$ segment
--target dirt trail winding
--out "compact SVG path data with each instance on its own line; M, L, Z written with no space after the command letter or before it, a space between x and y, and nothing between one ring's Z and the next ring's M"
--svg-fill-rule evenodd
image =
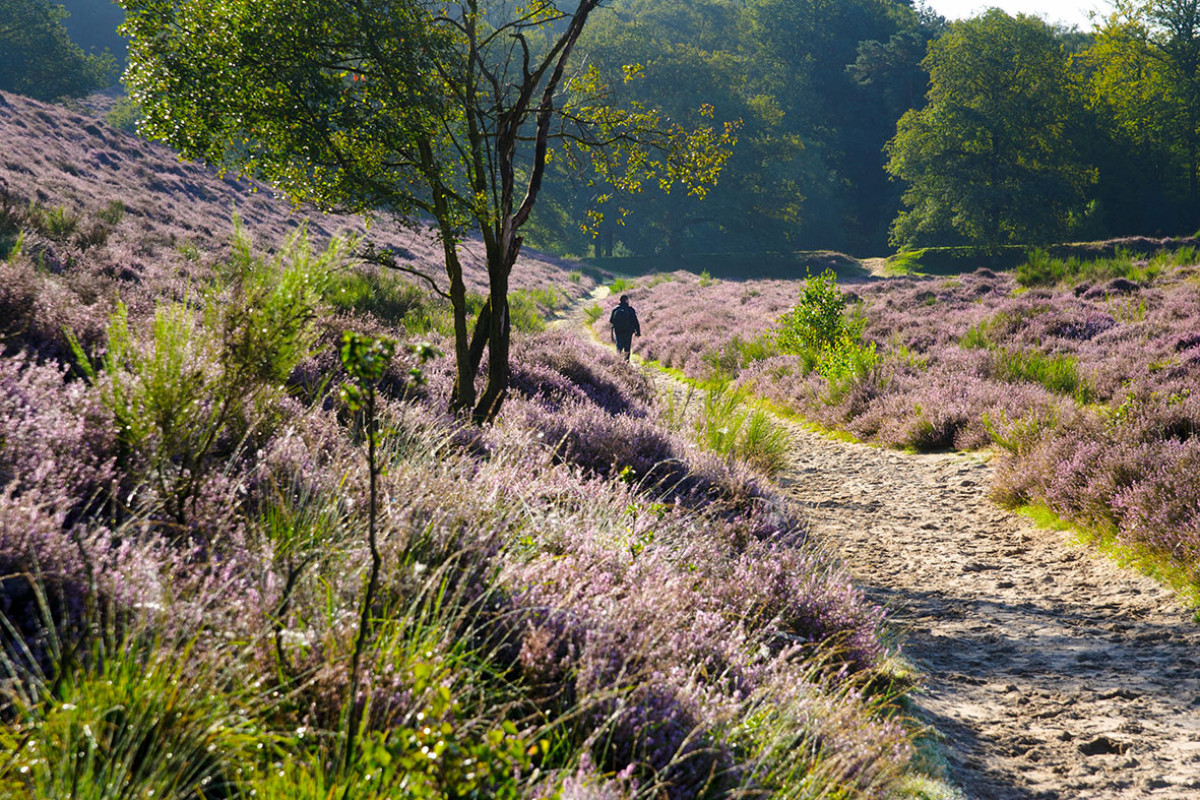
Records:
M1045 530L996 506L986 497L993 470L980 455L915 455L833 440L784 421L792 432L790 466L778 479L788 494L804 509L814 539L840 556L861 588L889 610L907 658L923 673L923 688L914 699L925 718L942 735L951 779L970 800L1111 800L1133 798L1200 800L1200 627L1164 587L1071 542L1067 533ZM586 329L582 307L607 295L601 287L558 322ZM679 384L660 373L651 374L667 391Z
M891 609L907 656L925 675L925 689L916 700L929 721L945 738L951 778L972 800L1052 798L1200 798L1200 628L1166 589L1070 542L1067 534L1044 530L995 506L986 496L993 469L977 456L908 454L831 440L794 426L792 464L780 482L805 509L815 539L840 554L856 580L871 598Z

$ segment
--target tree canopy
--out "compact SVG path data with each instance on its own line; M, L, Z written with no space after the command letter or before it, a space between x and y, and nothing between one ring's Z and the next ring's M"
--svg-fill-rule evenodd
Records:
M574 63L572 54L588 20L603 0L537 0L524 6L504 0L323 0L123 0L131 43L127 85L145 114L144 132L167 140L186 156L203 158L270 181L296 200L366 214L387 213L415 224L431 224L442 242L450 301L454 311L457 382L449 405L456 410L474 409L475 420L488 420L498 412L507 391L509 333L508 280L523 243L521 232L540 196L552 144L567 141L607 182L633 192L646 182L702 193L715 180L734 142L735 126L713 123L709 110L687 128L642 104L618 104L597 71ZM489 279L488 301L470 329L458 245L471 232L484 241ZM488 354L487 385L477 397L475 379L485 348Z
M1048 241L1067 232L1071 213L1084 202L1086 187L1094 180L1094 170L1082 163L1070 137L1073 83L1066 52L1050 27L1038 18L1022 15L1012 17L995 8L980 17L952 24L944 36L931 43L924 65L931 77L926 107L908 111L899 121L896 135L888 144L888 171L908 184L903 199L908 208L897 217L893 227L894 241L902 245L925 244L956 236L965 242L989 245Z
M109 52L89 55L71 39L64 24L68 12L63 7L46 0L0 0L0 89L44 100L54 100L64 97L78 97L110 84L116 74L116 60Z

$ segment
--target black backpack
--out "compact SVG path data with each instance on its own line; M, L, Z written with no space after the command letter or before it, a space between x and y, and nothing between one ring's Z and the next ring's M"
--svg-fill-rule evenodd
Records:
M610 313L610 324L616 333L631 333L635 331L637 327L637 322L636 313L632 307L627 305L619 305Z

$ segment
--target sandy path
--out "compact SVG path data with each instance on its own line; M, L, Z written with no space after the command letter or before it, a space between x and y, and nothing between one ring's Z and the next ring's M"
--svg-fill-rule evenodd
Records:
M993 470L979 455L915 455L832 440L785 422L792 431L791 464L778 481L803 508L815 540L838 553L870 598L890 609L906 657L924 674L923 687L915 699L918 709L943 738L952 781L972 800L1200 799L1200 627L1165 588L1069 541L1069 534L1039 529L1027 520L1004 511L986 498ZM604 298L608 291L603 287L565 312L558 322L586 329L582 308ZM650 374L666 390L678 391L681 385L661 373Z
M925 675L925 687L916 704L945 738L952 780L973 800L1044 798L1200 798L1200 628L1166 589L1070 542L1067 534L1044 530L998 508L985 497L992 469L976 455L914 455L834 441L795 427L792 466L779 481L805 509L815 538L841 555L860 586L876 601L890 608L907 656Z

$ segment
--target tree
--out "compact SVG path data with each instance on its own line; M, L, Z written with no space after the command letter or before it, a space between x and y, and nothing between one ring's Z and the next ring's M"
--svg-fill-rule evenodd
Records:
M233 166L272 183L295 199L345 211L391 214L405 220L431 219L441 240L455 324L456 385L449 405L458 412L473 408L476 421L490 420L499 410L508 389L509 322L507 297L510 275L522 245L521 231L539 199L551 144L569 138L577 152L590 153L610 180L633 188L648 180L683 184L699 194L716 178L732 144L733 130L708 124L687 131L645 108L615 108L594 69L572 70L572 54L590 16L604 0L533 0L527 4L490 0L123 0L131 43L126 81L146 116L143 131L168 141L185 155ZM483 238L489 280L488 299L469 332L465 287L456 247L470 231ZM486 348L488 355L487 385L477 397L474 380Z
M908 208L893 221L892 242L901 245L963 242L988 246L1014 242L1042 242L1062 234L1085 199L1085 189L1096 179L1094 170L1080 161L1068 132L1078 108L1067 56L1055 30L1039 19L1024 15L1012 17L995 8L979 17L951 24L945 36L932 42L923 63L931 76L926 107L904 113L887 148L889 173L908 184L903 199Z
M1183 143L1187 140L1180 124L1183 119L1175 103L1171 78L1149 44L1144 21L1128 19L1115 12L1100 26L1091 47L1074 59L1087 83L1087 107L1092 116L1093 135L1086 140L1087 155L1100 172L1095 192L1103 217L1105 235L1129 235L1156 231L1181 232L1196 222L1185 213L1189 188Z
M56 100L63 97L78 97L110 84L116 75L116 61L110 54L88 55L71 40L63 23L68 13L63 7L46 0L0 0L0 89L44 100Z
M1161 164L1165 155L1171 163L1170 167L1184 183L1182 190L1184 224L1194 229L1200 209L1200 0L1117 0L1113 13L1106 18L1087 60L1091 70L1092 101L1115 126L1115 132L1137 148L1140 153ZM1170 186L1170 177L1159 174L1160 185Z

